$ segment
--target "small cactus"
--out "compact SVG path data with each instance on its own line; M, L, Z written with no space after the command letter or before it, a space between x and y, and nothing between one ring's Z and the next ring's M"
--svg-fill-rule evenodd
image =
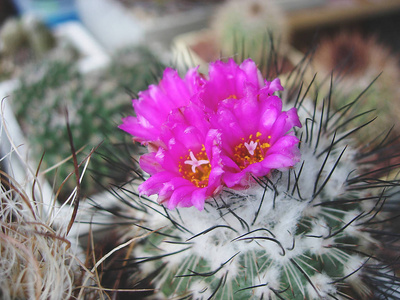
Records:
M125 118L121 128L135 135L134 138L147 145L150 153L142 156L141 166L153 176L138 186L136 182L124 185L117 197L124 203L114 217L130 220L135 225L124 228L127 236L153 232L134 249L133 259L140 268L142 277L151 280L159 299L397 299L400 295L400 282L396 275L398 247L392 222L396 217L384 207L398 211L398 179L388 179L395 171L396 166L376 167L378 160L373 156L387 146L386 138L378 139L374 149L367 140L362 148L352 141L351 135L366 128L354 118L349 120L331 107L328 95L320 106L309 94L296 85L291 86L292 91L279 92L278 81L264 82L259 72L248 61L236 67L229 63L216 63L210 71L209 77L195 76L196 69L189 71L184 79L178 79L168 71L160 83L139 95L140 99L133 101L137 116ZM246 155L238 157L225 149L224 143L239 132L259 123L258 114L254 109L254 118L239 118L230 116L224 125L214 121L214 116L227 115L226 104L237 113L244 113L248 106L241 107L241 101L277 101L278 95L288 107L294 106L297 110L302 127L293 130L300 143L281 149L273 159L277 166L265 170L266 163L275 148L272 136L268 145L260 140L265 131L259 131L258 138L244 143L249 154L236 145L231 152ZM215 138L210 145L206 140L204 149L197 151L194 145L191 149L191 159L182 158L185 164L190 162L192 170L174 167L174 157L180 158L178 143L196 143L196 126L202 131L210 125L212 134L221 129L220 139ZM260 126L280 119L271 116L277 112L272 108L263 118ZM205 119L195 117L197 100L205 113ZM159 112L157 119L146 113L157 107ZM248 160L249 164L236 169L239 159ZM209 181L195 181L196 178L205 180L205 174L209 174ZM164 106L157 106L159 99L165 99ZM225 131L223 126L233 126L231 132ZM286 122L296 115L289 114L287 110ZM281 131L287 132L288 127L283 123ZM159 198L144 197L156 193ZM168 153L169 149L176 149L177 153ZM181 97L173 97L178 90ZM212 173L215 168L219 174Z
M31 66L39 63L43 60L53 60L57 58L60 60L64 60L77 57L77 49L71 43L65 39L56 39L54 34L42 21L31 15L27 15L20 18L8 18L0 31L0 78L16 78L23 75Z
M7 20L1 29L0 36L1 45L0 49L3 54L7 56L17 56L20 51L31 49L34 58L41 58L52 49L56 46L56 41L54 36L50 29L40 20L33 16L27 15L20 19L18 18L11 18Z
M255 0L248 1L230 0L224 3L219 7L212 20L211 27L215 33L223 55L228 56L237 54L240 57L249 57L255 60L260 60L265 54L270 52L271 48L287 50L289 38L289 35L285 16L279 7L271 1Z
M327 83L331 73L334 73L335 80L340 81L340 89L335 90L332 99L332 105L337 109L349 104L349 101L361 93L364 93L357 105L365 111L375 109L377 117L367 134L360 134L356 137L361 143L369 135L377 135L388 128L394 126L393 135L394 136L400 133L398 115L400 112L400 89L397 83L400 81L399 57L392 52L389 47L378 41L377 37L373 36L364 36L357 32L348 32L344 31L334 36L322 38L316 50L313 60L313 64L315 72L319 73L326 90L329 85ZM369 116L364 116L363 121L367 121Z
M23 27L19 19L15 18L10 18L5 21L1 28L0 35L0 42L1 40L0 47L1 52L5 55L12 55L19 51L22 48L28 45L26 32Z
M52 49L56 46L56 40L53 34L49 28L40 20L33 16L26 16L21 20L23 24L30 47L33 51L36 57L42 58Z

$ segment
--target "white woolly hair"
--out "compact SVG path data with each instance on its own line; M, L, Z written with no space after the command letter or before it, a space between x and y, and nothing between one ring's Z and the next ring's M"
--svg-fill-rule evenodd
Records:
M26 194L21 186L6 174L2 172L0 196L1 201L0 210L0 224L1 228L0 235L0 287L2 299L13 299L17 298L34 299L68 299L72 294L74 286L74 274L77 264L70 242L66 236L65 228L54 229L49 223L48 217L41 208L40 204Z
M8 122L4 119L0 124L0 140L2 151L10 151L0 158L0 162L7 171L0 170L0 299L34 299L38 300L59 299L70 299L79 288L78 280L81 275L87 272L82 261L83 252L78 243L75 230L73 212L73 200L76 194L76 190L72 192L66 202L61 206L56 199L57 195L39 173L39 169L34 171L25 156L14 143L13 138L8 131ZM2 107L2 117L4 112Z

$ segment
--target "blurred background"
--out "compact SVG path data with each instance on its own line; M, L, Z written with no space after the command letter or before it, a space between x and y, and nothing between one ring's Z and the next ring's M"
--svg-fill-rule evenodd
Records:
M261 66L270 53L276 52L283 63L275 74L263 71L267 78L290 71L306 53L312 53L312 71L327 76L333 71L349 79L342 90L344 96L338 98L342 106L348 96L360 92L383 71L380 81L368 100L371 107L378 106L385 121L377 131L398 123L399 102L400 0L171 0L0 0L0 96L10 108L2 118L15 118L18 129L9 129L17 144L29 143L29 152L36 163L45 154L42 166L50 181L57 186L73 169L66 127L65 110L69 111L69 120L75 144L83 160L94 147L100 155L90 165L84 191L87 196L96 192L96 184L107 185L102 179L106 176L116 182L124 180L125 173L108 167L116 146L128 138L116 129L124 114L132 114L131 101L140 90L157 81L165 66L173 66L181 70L198 64L204 73L208 62L223 57L251 57ZM63 167L55 173L51 167L65 160ZM2 154L10 152L10 146L2 143Z
M64 22L75 21L80 21L107 50L113 50L119 47L131 44L148 42L155 38L162 42L169 42L178 34L207 27L220 6L229 1L215 0L97 0L0 0L0 25L4 24L8 18L27 15L35 15L50 27L54 27ZM316 32L339 30L345 28L356 28L360 30L378 33L385 42L395 45L399 43L395 35L399 27L399 22L400 1L393 0L267 0L259 2L268 2L280 8L284 12L291 31L297 33L293 37L294 46L305 46ZM157 36L153 32L158 30L165 34Z

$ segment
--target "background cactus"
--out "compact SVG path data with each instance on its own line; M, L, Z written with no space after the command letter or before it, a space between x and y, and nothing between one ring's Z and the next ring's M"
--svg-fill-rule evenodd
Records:
M21 76L25 67L34 64L45 58L48 59L52 57L71 57L78 58L77 50L71 44L71 42L65 39L57 39L52 31L40 20L33 16L28 15L20 18L8 18L1 28L0 33L0 52L1 56L0 61L0 79L6 79Z
M203 212L193 207L168 210L151 198L139 197L136 184L140 179L122 186L119 191L112 190L121 202L119 207L103 209L97 212L100 216L111 212L112 224L120 223L120 241L147 232L153 232L134 248L132 259L140 271L135 274L133 281L150 280L156 290L155 299L366 299L395 299L399 297L400 282L396 275L398 249L396 228L392 225L398 211L398 179L388 179L396 174L395 166L381 167L380 163L387 158L376 159L375 155L390 145L384 136L374 142L372 137L360 148L350 137L361 130L369 130L358 122L359 117L350 120L332 108L328 94L321 106L317 105L309 87L304 93L299 85L286 83L290 88L281 97L297 107L303 127L295 132L301 140L300 147L302 159L294 168L271 172L268 176L257 179L258 184L242 191L225 188L223 192L206 202ZM136 178L140 177L135 169Z
M51 192L51 188L42 181L29 166L22 163L17 170L8 160L12 154L18 156L18 149L13 149L0 159L8 165L7 173L2 170L4 165L0 164L0 212L0 297L5 300L18 299L56 300L63 299L100 299L107 297L108 291L103 290L102 284L103 276L98 275L102 268L109 263L107 254L97 249L88 248L84 250L78 242L78 225L74 223L79 204L79 193L74 192L66 203L59 205L56 200L57 191ZM18 181L13 177L14 173L24 172L24 179L18 173ZM0 135L1 142L6 142L7 135ZM6 131L2 125L0 129Z
M265 53L270 53L270 49L279 47L282 51L286 51L288 47L289 37L289 31L286 23L286 19L281 9L276 4L271 1L255 0L248 1L232 0L228 0L219 7L212 19L211 26L216 35L223 56L239 55L239 57L249 57L257 61L265 57Z
M358 32L349 32L343 31L331 37L327 36L321 39L315 53L313 60L314 71L320 74L320 78L323 86L328 90L330 73L333 73L336 81L340 82L340 89L336 89L332 98L332 105L337 109L347 104L359 94L364 91L366 91L355 109L370 110L376 110L377 119L376 119L367 134L377 135L388 128L394 126L393 135L399 134L399 128L398 115L400 111L400 89L397 83L400 81L399 57L387 46L380 42L376 36L364 36ZM357 138L361 143L367 135L358 134ZM368 115L362 120L367 121ZM369 84L374 81L372 85Z
M70 157L70 151L68 135L66 128L66 111L68 111L68 116L76 150L81 150L78 154L78 160L83 162L90 151L101 144L89 167L88 174L82 185L83 194L90 194L98 190L97 184L103 185L109 184L99 179L107 177L114 177L114 183L125 179L125 173L111 169L103 156L111 157L114 150L110 150L111 146L117 148L125 136L121 132L114 133L115 124L119 122L121 113L126 107L130 107L130 97L128 87L133 90L144 88L154 77L154 69L149 68L149 63L157 68L157 61L149 51L144 49L138 49L124 50L116 55L111 65L106 69L87 74L82 74L77 70L77 66L70 59L62 60L57 59L42 62L27 69L21 80L21 87L15 91L10 99L16 115L28 139L33 154L38 160L45 151L42 170L55 166L67 159L60 167L49 171L47 177L53 183L60 185L74 169ZM75 185L75 181L71 179L66 182L64 191L68 195Z
M1 256L0 263L0 299L69 299L74 293L77 281L77 275L79 263L77 257L79 250L75 241L69 239L68 234L69 214L66 219L61 217L62 211L56 207L48 208L55 203L50 199L43 199L40 195L39 182L30 187L32 194L25 191L30 189L27 181L24 186L17 182L8 174L0 170L0 252ZM30 170L26 168L27 178Z

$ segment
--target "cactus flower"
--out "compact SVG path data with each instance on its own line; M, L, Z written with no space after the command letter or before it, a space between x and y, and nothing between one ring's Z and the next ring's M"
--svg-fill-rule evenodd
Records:
M194 206L202 211L206 199L217 193L221 188L221 176L223 172L221 163L219 146L220 142L220 135L218 131L214 129L210 129L205 134L199 129L208 123L203 119L203 126L196 122L198 128L184 123L166 122L165 129L160 136L163 146L158 148L156 151L143 155L140 160L140 165L142 169L152 176L139 186L139 193L147 195L158 194L158 201L165 204L170 209L177 207L187 207ZM184 110L184 115L188 116L190 109ZM192 108L196 111L199 112L197 108Z
M154 142L159 139L160 131L172 110L177 108L187 106L191 98L201 87L204 81L201 75L197 72L197 68L190 69L187 73L184 79L180 78L176 70L168 68L164 71L163 77L158 85L150 85L148 89L139 93L139 99L133 99L133 107L137 117L129 116L123 119L123 124L120 125L119 128L133 135L134 140L143 143Z
M279 97L265 93L261 90L258 94L248 95L240 101L230 101L221 106L216 116L216 120L213 125L221 131L223 152L222 157L224 168L224 183L229 187L241 186L248 187L248 183L252 176L259 177L267 175L271 169L278 169L294 166L300 159L300 153L298 147L299 139L293 135L287 133L295 126L302 127L297 114L297 110L293 108L286 112L282 110L282 102Z
M133 135L135 140L149 145L149 152L141 157L140 162L141 168L151 176L139 186L139 192L147 196L157 194L159 202L164 204L170 209L194 206L202 211L205 202L224 188L242 189L254 183L253 177L260 177L268 175L272 169L280 169L294 166L301 159L298 147L299 139L290 133L293 126L302 127L295 108L282 112L282 100L273 93L283 89L278 78L270 82L262 80L261 74L254 62L249 59L238 65L231 59L226 62L218 61L210 65L208 77L198 73L196 68L189 70L184 79L180 78L175 70L166 69L162 80L157 86L153 85L146 91L139 93L139 100L133 100L136 116L124 118L120 128Z

